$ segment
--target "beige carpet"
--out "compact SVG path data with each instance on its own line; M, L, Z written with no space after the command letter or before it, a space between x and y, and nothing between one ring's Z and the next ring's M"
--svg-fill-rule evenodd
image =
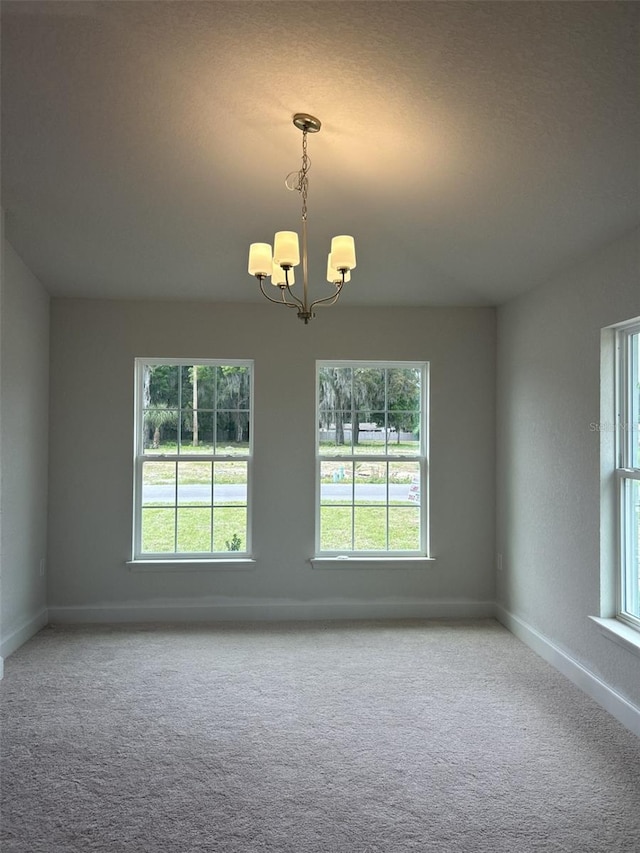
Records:
M282 851L288 853L528 853L534 851L617 853L640 851L640 741L497 624L491 620L467 622L313 623L171 627L111 627L47 628L8 659L0 690L2 714L2 853L173 853Z

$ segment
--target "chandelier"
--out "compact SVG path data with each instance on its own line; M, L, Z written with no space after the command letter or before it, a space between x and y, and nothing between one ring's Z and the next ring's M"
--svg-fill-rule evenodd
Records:
M257 278L262 294L271 302L296 309L298 317L306 324L315 316L314 307L333 305L338 299L345 283L350 280L350 271L356 267L354 238L343 234L332 238L327 267L327 281L336 289L331 295L309 302L308 283L307 204L310 162L307 152L307 134L320 131L321 121L306 113L296 113L293 117L293 123L302 133L302 163L299 171L290 173L285 182L287 189L300 192L302 201L302 259L297 232L281 231L275 234L273 247L267 243L254 243L250 245L248 272ZM302 299L291 290L295 282L294 267L299 265L302 260ZM280 299L270 296L265 289L265 280L271 276L271 284L280 289Z

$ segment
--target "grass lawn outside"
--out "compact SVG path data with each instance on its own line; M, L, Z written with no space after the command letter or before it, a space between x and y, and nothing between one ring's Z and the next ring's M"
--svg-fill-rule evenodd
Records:
M349 444L339 444L329 441L319 441L319 454L324 457L331 456L374 455L418 456L420 452L419 442L399 442L391 441L385 446L384 441L363 441L353 446Z
M145 507L142 511L142 553L166 554L181 553L208 554L213 552L246 551L247 541L247 510L245 505L231 505L210 507L193 504L187 504L176 507ZM321 510L321 550L326 551L417 551L420 547L420 507L390 504L388 509L389 519L389 542L386 541L387 521L387 508L378 504L364 504L352 506L325 504ZM239 548L231 548L235 536L240 540Z
M205 554L235 550L246 552L247 544L247 509L245 505L208 506L182 505L178 507L146 507L142 509L142 552L158 554L186 553ZM235 536L241 541L237 548L231 547Z
M180 448L176 442L168 442L159 444L157 447L149 446L144 448L144 455L151 458L164 455L211 455L215 452L219 456L248 456L250 451L248 443L217 443L214 451L214 446L212 441L208 442L203 441L198 445L194 446L187 442L183 443Z
M222 460L213 462L209 460L205 461L173 461L161 461L145 462L143 469L143 485L175 485L177 475L179 485L200 484L211 485L213 475L215 484L247 484L247 463L243 461Z
M390 503L388 510L388 530L389 542L386 541L387 529L387 508L383 505L360 504L355 506L326 504L321 507L321 516L320 543L322 551L418 551L420 547L420 510L417 506L398 505Z

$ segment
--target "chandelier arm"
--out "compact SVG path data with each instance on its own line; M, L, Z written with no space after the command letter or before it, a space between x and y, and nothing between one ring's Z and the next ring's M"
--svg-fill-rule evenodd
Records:
M278 304L284 304L288 306L297 308L299 310L304 310L304 305L300 299L295 294L291 292L290 288L281 288L281 300ZM285 293L289 294L288 295L293 301L287 300Z
M313 301L309 307L309 311L311 311L317 306L328 307L334 304L338 299L341 293L343 287L343 283L339 282L341 283L336 284L336 292L330 296L320 299Z
M282 299L275 299L266 292L263 284L264 276L255 276L258 278L260 289L265 298L276 305L284 305L287 307L295 308L299 310L302 306L298 299L290 293L297 302L291 302L287 301L283 289L282 294Z
M289 269L284 269L285 274L286 292L300 310L305 311L306 309L306 296L303 302L296 294L291 291L291 286L289 283ZM282 287L282 301L286 304L292 304L291 302L287 302L285 295L285 289Z

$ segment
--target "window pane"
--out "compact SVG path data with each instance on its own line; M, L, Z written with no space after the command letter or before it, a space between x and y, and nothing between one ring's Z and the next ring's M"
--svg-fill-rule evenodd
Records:
M181 365L181 404L183 409L207 409L212 410L214 406L214 368L209 365Z
M319 435L320 452L324 455L346 455L351 454L352 445L351 412L339 411L328 411L321 414L321 421Z
M387 499L386 470L386 462L368 462L359 462L355 464L355 501L360 504L365 503L386 503Z
M389 412L389 418L390 428L388 446L388 453L391 455L420 455L420 429L417 416L412 413L406 412Z
M385 416L384 412L360 411L357 415L357 424L358 428L354 432L354 453L373 454L379 454L384 455L386 451L385 426Z
M152 408L157 407L175 409L179 408L179 367L175 365L145 365L143 373L143 403L145 408Z
M386 372L385 368L361 368L354 368L354 404L357 409L368 411L385 411L385 378Z
M320 486L321 504L343 504L351 505L353 496L352 462L331 461L329 462L321 462L321 470L320 474L321 480Z
M180 454L204 453L213 454L213 412L189 409L182 413L181 439Z
M636 618L640 618L640 481L627 479L624 483L624 497L623 504L624 508L623 531L623 594L622 611Z
M142 505L152 504L157 505L174 506L176 499L176 462L144 462L142 476Z
M178 463L178 505L193 505L210 506L212 494L212 462L182 461Z
M354 511L354 546L356 550L386 550L387 544L387 533L386 528L387 524L386 507L366 506L355 506Z
M351 507L341 506L323 506L321 510L320 525L320 544L321 550L328 551L353 550L352 538L352 512Z
M211 508L193 507L182 508L177 509L177 551L182 552L211 552Z
M389 462L389 479L390 483L389 494L390 503L397 504L408 504L420 505L420 465L416 462Z
M418 507L401 507L391 506L389 510L389 550L411 550L416 551L420 549L420 511Z
M193 385L192 378L193 366L187 365L183 365L179 367L180 372L181 392L181 407L184 409L192 409L194 404L193 397ZM197 382L196 384L196 391L197 389Z
M333 423L334 435L334 449L337 454L350 454L352 450L353 435L351 411L335 411L335 418Z
M419 413L421 406L421 371L416 368L389 368L387 375L387 407L389 411L401 411Z
M322 367L319 371L319 406L320 410L327 409L335 411L339 410L351 412L352 406L352 367Z
M218 410L224 409L231 410L248 409L250 398L250 375L248 367L231 366L217 366L216 371L216 406Z
M142 517L141 545L143 553L173 553L175 549L175 510L163 508L142 508Z
M248 452L249 446L249 411L219 411L217 415L216 440L216 453L225 455L244 454Z
M247 504L247 462L219 461L214 464L214 504L219 505Z
M177 441L178 410L164 407L145 409L143 417L142 435L144 451L145 454L162 453L175 453Z
M238 551L247 552L247 511L245 506L233 507L227 506L223 507L215 507L213 511L213 551Z
M320 447L327 444L335 444L335 436L332 432L333 426L335 423L335 417L332 411L328 410L320 410L319 414L319 418L317 426L318 432L318 442Z

